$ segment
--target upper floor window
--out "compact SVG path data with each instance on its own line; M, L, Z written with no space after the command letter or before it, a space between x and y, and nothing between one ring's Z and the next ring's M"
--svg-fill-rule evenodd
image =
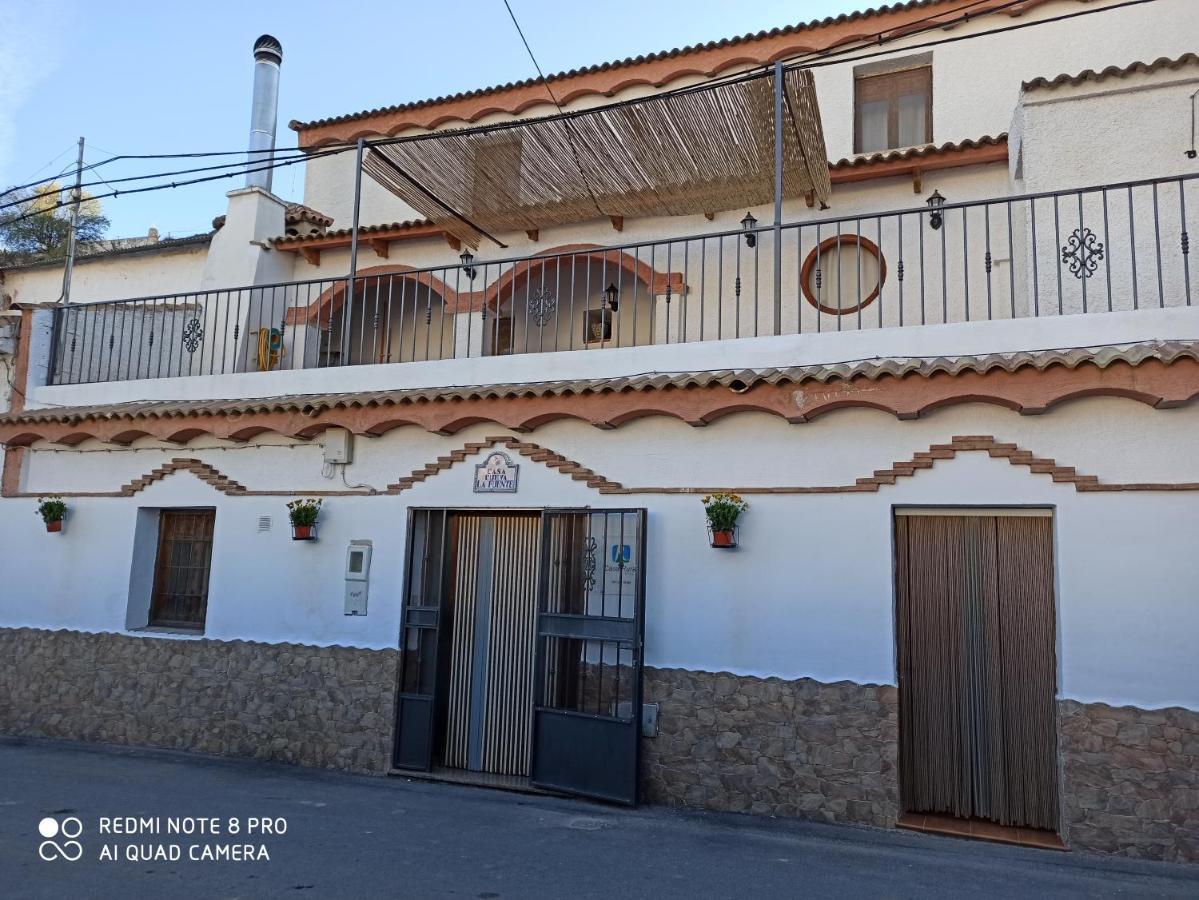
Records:
M866 153L924 144L932 141L932 65L911 65L908 60L903 68L880 72L864 65L855 71L855 153Z

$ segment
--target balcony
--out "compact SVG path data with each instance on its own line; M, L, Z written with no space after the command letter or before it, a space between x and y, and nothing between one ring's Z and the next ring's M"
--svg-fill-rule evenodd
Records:
M48 383L58 385L382 365L726 341L742 338L909 329L924 326L1083 316L1191 306L1189 234L1196 204L1185 196L1197 175L900 210L866 211L768 226L746 220L741 229L610 246L574 245L526 258L464 259L456 265L417 269L392 266L389 272L64 306L54 310ZM705 368L727 366L718 352Z

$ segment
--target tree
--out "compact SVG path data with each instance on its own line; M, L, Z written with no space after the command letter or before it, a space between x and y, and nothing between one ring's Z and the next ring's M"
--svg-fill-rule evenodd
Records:
M56 181L31 189L0 194L5 209L0 209L0 257L24 257L63 258L67 255L70 227L71 205L71 190L63 187ZM77 243L100 240L109 226L109 220L102 214L99 201L84 192L80 206L76 237ZM55 208L60 202L68 205Z

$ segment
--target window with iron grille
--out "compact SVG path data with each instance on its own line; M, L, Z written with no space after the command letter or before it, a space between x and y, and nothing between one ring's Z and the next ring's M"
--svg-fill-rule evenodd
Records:
M148 625L184 630L202 630L205 622L212 550L215 509L165 509L160 512L158 543Z
M855 153L869 153L924 144L932 141L932 66L922 65L876 74L855 73Z

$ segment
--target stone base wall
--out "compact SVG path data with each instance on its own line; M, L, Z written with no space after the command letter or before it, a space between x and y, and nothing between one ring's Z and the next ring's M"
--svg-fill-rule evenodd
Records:
M398 651L210 640L182 640L114 634L0 628L0 733L154 747L255 758L366 773L383 773L390 766ZM646 668L644 701L659 704L658 735L642 741L642 795L647 803L890 827L900 813L897 777L897 693L895 687ZM1199 860L1199 712L1182 709L1149 710L1065 701L1059 702L1063 837L1070 848L1165 860Z
M880 826L893 826L898 815L897 754L897 698L894 686L863 685L850 682L827 684L808 679L785 680L679 670L645 669L645 701L660 704L657 737L642 740L643 797L651 803L778 816L795 816Z
M1059 705L1065 839L1070 847L1151 859L1199 861L1199 712L1178 708L1152 710L1064 700Z
M281 761L295 764L370 773L382 773L390 765L398 651L230 641L169 639L116 634L0 628L0 733L165 748Z

